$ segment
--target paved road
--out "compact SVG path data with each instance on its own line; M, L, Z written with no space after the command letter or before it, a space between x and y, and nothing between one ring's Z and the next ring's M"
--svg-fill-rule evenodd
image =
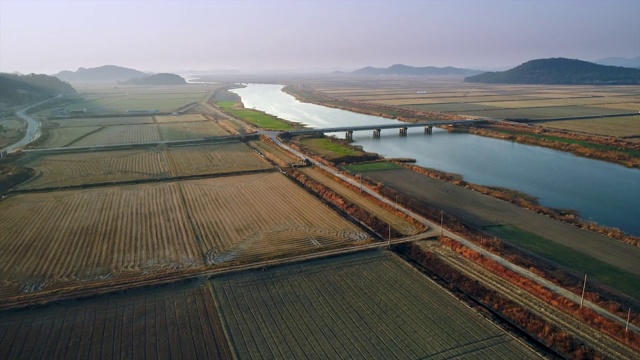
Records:
M448 230L441 228L438 224L434 223L419 215L409 210L399 206L398 209L429 227L431 234L441 234L459 242L471 249L536 283L559 295L563 296L576 303L580 303L580 296L560 287L545 279L494 254L489 252L460 236ZM624 325L626 324L626 319L623 319L588 301L584 301L584 306L589 308L603 316ZM333 169L311 159L313 164L351 184L359 187L360 183L356 180L348 177ZM308 157L283 143L277 138L278 132L268 131L262 131L262 133L268 136L278 145L290 152L303 159ZM374 191L366 187L362 187L362 190L381 201L391 206L396 207L394 202L383 197ZM631 324L628 328L637 333L640 333L640 328Z
M34 107L47 102L61 97L63 95L58 95L58 96L45 100L29 106L16 112L16 115L27 122L28 126L25 135L22 139L17 142L2 149L0 151L4 151L11 152L17 149L26 145L40 137L41 133L40 130L40 126L39 122L26 114L26 111Z

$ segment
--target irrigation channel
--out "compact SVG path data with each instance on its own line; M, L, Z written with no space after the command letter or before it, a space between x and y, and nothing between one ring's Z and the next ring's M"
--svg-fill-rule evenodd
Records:
M583 219L618 228L633 235L640 235L640 170L627 168L619 165L580 157L564 152L497 139L462 133L453 133L435 128L432 135L425 135L422 128L410 128L406 137L398 136L398 130L383 130L380 138L374 138L370 131L353 132L353 140L366 151L378 153L386 157L406 157L415 158L418 165L443 171L462 175L466 181L483 185L509 188L538 197L541 206L576 210ZM258 84L247 84L245 88L231 90L240 95L246 108L254 108L287 120L319 128L355 125L386 124L397 121L298 101L292 96L281 91L282 85ZM344 137L344 133L334 135Z

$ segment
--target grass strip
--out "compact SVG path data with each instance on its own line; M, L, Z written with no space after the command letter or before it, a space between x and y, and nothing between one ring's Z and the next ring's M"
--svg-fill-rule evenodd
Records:
M356 173L361 173L371 171L385 170L398 169L402 168L402 166L392 162L386 161L380 161L376 162L372 162L357 164L353 164L345 166L345 169L351 172Z
M594 278L635 298L640 300L640 279L632 274L604 262L565 246L512 225L504 225L500 226L489 227L485 230L492 235L496 236L513 245L579 272L588 274L590 278Z
M341 144L332 141L328 138L307 138L300 140L302 144L313 152L320 155L335 159L348 156L359 156L364 154L364 151L357 150Z
M263 112L251 109L240 109L234 108L235 102L231 101L221 101L216 103L216 105L226 112L236 117L244 120L254 125L264 129L279 130L289 130L293 128L291 124L285 121Z

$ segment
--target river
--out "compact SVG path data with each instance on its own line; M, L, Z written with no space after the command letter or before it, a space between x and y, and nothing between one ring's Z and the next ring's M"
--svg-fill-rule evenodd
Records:
M619 165L575 156L569 153L497 139L468 134L451 133L435 127L432 135L424 135L422 128L410 128L407 137L400 137L397 130L383 130L381 138L373 138L371 131L354 132L354 141L367 151L377 153L387 157L408 157L416 159L418 165L462 175L466 181L483 185L506 187L535 196L543 206L576 210L583 219L618 228L630 234L640 235L640 170L626 168ZM382 124L396 121L379 117L367 115L301 102L281 91L282 85L248 84L247 87L231 90L241 96L245 107L257 109L291 121L299 122L312 127L324 127L354 125Z

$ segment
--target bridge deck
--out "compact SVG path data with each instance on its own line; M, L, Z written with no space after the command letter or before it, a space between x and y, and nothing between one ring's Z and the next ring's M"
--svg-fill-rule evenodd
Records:
M381 129L395 129L413 127L435 126L444 125L467 124L471 124L485 120L456 120L454 121L440 121L418 122L414 123L406 122L400 122L383 124L373 125L348 126L324 128L303 129L297 130L291 130L284 132L293 135L305 134L320 133L342 132L347 131L359 131Z

